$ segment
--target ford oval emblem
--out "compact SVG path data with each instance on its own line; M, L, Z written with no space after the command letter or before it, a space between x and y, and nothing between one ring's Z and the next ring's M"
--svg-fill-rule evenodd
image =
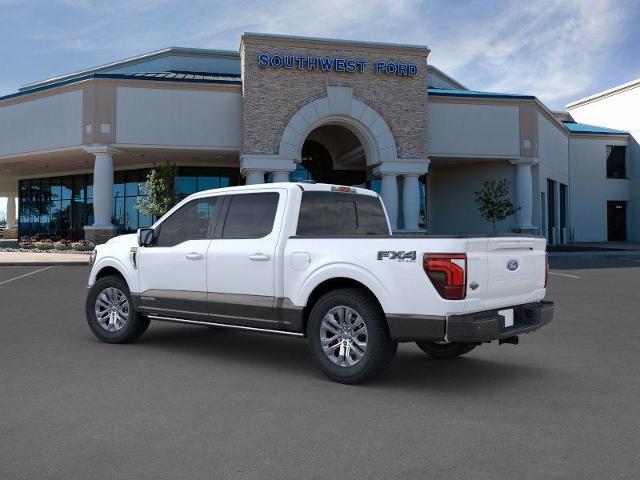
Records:
M512 259L507 262L507 269L511 271L514 271L518 269L519 265L518 261L514 259Z

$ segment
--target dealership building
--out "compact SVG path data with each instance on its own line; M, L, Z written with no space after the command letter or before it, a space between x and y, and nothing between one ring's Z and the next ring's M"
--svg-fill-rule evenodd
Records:
M8 197L8 237L33 235L101 241L120 233L131 232L153 221L135 209L149 169L165 159L179 166L175 186L179 198L200 190L232 185L303 180L365 186L381 193L394 231L439 234L488 233L492 226L480 217L474 196L486 180L508 179L517 214L498 224L501 232L531 232L545 235L551 243L640 240L640 81L568 104L566 112L552 112L534 96L470 90L428 62L428 47L348 41L247 33L242 36L239 51L170 48L23 86L18 92L0 98L0 197Z

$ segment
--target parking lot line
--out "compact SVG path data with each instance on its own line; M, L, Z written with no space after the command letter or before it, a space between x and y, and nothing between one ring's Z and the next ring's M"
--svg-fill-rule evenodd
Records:
M16 277L14 277L4 281L0 282L0 286L19 279L38 273L49 269L53 267L49 266L42 268Z
M634 258L623 258L623 260L626 260L636 262L640 262L640 259Z
M555 275L562 276L579 279L580 278L582 277L574 275L560 273L549 271L549 274Z

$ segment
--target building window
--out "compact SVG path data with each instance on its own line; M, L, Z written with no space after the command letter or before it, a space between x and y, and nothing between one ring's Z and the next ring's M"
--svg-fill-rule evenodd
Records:
M607 146L607 178L614 179L622 179L626 178L626 146Z
M82 239L84 235L83 226L94 224L93 207L93 176L89 174L37 179L21 180L19 188L19 235L24 236L37 236L55 239ZM134 233L138 228L150 226L155 220L139 212L135 207L139 197L146 197L146 177L149 170L114 171L113 199L112 197L113 222L119 233ZM204 190L236 185L240 182L237 168L203 168L179 167L175 183L176 195L178 201L195 192Z

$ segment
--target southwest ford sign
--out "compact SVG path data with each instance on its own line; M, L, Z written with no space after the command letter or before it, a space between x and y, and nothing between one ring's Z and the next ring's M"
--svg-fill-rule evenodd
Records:
M342 72L351 74L364 73L370 67L376 75L403 76L411 77L416 75L418 70L416 65L412 64L378 61L369 66L368 62L363 60L332 57L315 57L273 54L260 54L258 57L258 64L261 68L286 69L294 70L292 69L311 71Z

